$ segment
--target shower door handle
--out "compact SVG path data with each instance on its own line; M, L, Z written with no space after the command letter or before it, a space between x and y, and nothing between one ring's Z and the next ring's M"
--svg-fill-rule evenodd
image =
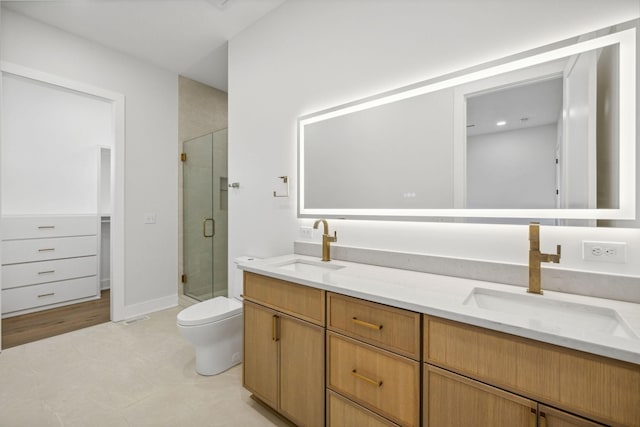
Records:
M215 222L213 218L207 218L203 220L203 236L206 238L210 238L214 236L215 234ZM212 232L211 234L207 234L206 230L206 226L208 221L211 221L212 227Z

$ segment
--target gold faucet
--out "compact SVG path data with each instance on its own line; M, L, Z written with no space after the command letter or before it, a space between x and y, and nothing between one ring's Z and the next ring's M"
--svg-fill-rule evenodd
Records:
M543 294L541 287L541 262L546 262L559 263L561 254L561 245L557 245L557 254L545 254L540 252L539 222L531 222L529 225L529 239L530 243L529 258L529 284L527 292L538 294Z
M317 230L319 223L323 224L322 249L322 261L326 262L330 261L330 242L337 242L337 233L338 232L334 231L334 236L330 236L329 234L327 221L324 219L320 219L315 221L313 228Z

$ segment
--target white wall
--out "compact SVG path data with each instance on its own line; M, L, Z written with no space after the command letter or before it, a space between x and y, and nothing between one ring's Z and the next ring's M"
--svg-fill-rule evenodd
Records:
M2 162L0 168L2 177L2 215L47 214L96 214L98 207L98 159L99 145L112 145L113 136L112 104L105 100L6 73L3 77L2 111L5 122L2 135Z
M557 125L548 125L531 127L515 130L471 136L467 138L467 208L517 208L522 209L555 208L556 173L555 154L557 135Z
M266 256L290 253L300 225L310 225L313 221L296 219L296 119L300 116L445 73L474 65L639 17L640 13L638 0L528 0L524 1L496 0L411 1L380 0L373 2L351 1L289 1L230 41L229 53L229 182L240 182L241 188L230 192L230 259L243 254ZM356 221L332 220L329 227L338 231L338 244L519 263L527 263L528 239L527 226L509 225ZM621 229L544 227L541 233L543 251L552 252L556 244L563 244L562 266L569 268L640 275L640 229ZM623 265L583 262L581 258L581 239L616 240L628 241L629 262ZM288 200L274 199L272 193L280 175L290 175L292 195Z
M177 157L178 79L176 75L70 34L26 18L5 9L2 13L1 40L2 60L125 95L126 101L125 134L125 290L125 315L131 315L154 306L154 302L165 303L177 300ZM157 223L153 225L142 224L145 213L157 213Z

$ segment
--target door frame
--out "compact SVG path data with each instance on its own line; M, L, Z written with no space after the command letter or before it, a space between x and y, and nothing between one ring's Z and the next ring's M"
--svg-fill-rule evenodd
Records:
M125 95L64 77L3 61L0 64L0 75L10 74L75 91L97 97L111 103L112 109L113 131L113 141L112 188L111 245L110 250L111 266L110 270L111 286L111 298L110 317L112 322L124 320L125 296L125 232L124 223L125 201L125 188L124 184L125 172Z

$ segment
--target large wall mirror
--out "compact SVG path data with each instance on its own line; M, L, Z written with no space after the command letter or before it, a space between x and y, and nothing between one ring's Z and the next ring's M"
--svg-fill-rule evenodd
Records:
M436 218L453 218L459 221L484 221L499 218L512 222L534 219L556 224L560 220L635 219L636 22L620 26L618 32L611 29L554 44L505 59L301 117L298 122L299 217L315 217L428 220Z

